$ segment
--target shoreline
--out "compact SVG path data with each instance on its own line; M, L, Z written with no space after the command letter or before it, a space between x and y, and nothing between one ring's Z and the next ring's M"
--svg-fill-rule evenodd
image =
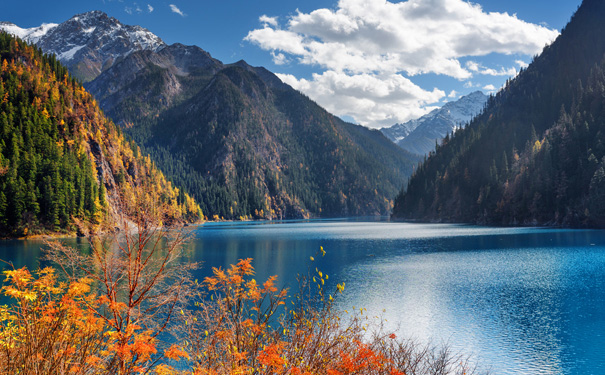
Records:
M601 226L597 225L579 224L576 225L572 224L566 224L554 222L515 222L504 224L491 222L471 221L462 221L439 219L421 219L399 218L392 216L388 219L392 222L420 224L454 224L467 225L482 226L500 228L541 228L574 229L586 229L601 230L605 229L605 224Z

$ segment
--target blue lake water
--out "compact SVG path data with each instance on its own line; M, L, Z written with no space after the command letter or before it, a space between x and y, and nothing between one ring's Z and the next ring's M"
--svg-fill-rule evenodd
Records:
M371 316L382 315L390 328L399 330L398 336L413 338L421 342L448 343L455 351L472 355L473 361L497 374L605 374L605 231L522 228L491 228L471 226L410 224L373 221L322 220L316 221L269 223L210 223L194 228L194 238L185 248L185 260L204 262L197 278L209 275L212 267L225 267L243 258L254 258L258 281L276 273L282 283L296 290L296 276L316 267L330 276L329 290L338 282L346 282L346 291L338 301L339 308L365 307ZM1 241L0 259L13 261L16 266L35 267L41 252L41 241ZM326 256L310 261L321 245L327 252ZM78 244L79 240L71 239L68 243Z

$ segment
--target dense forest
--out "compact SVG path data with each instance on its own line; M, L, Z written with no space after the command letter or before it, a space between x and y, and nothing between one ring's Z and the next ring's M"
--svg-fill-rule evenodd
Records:
M605 226L605 147L604 143L605 112L605 2L594 0L585 0L556 41L535 58L531 65L508 83L505 88L490 98L482 114L477 117L464 129L445 139L435 152L420 166L396 200L393 214L394 218L500 224L544 224L574 226Z
M153 164L148 156L144 157L137 146L125 139L120 129L104 116L93 98L67 71L53 55L49 55L4 32L0 33L0 236L21 236L38 233L76 230L75 222L80 221L97 225L110 222L118 215L128 212L128 208L118 202L128 202L135 189L142 189L171 208L165 219L169 221L180 220L194 221L201 217L200 208L194 200L174 187Z
M242 61L225 66L200 48L174 44L158 52L146 51L134 53L104 72L87 86L96 95L104 109L153 159L174 183L182 187L196 199L208 217L229 219L248 218L292 218L338 216L384 215L390 213L393 198L412 171L419 157L400 149L385 138L380 132L343 122L300 93L283 83L274 75L263 68L254 68Z

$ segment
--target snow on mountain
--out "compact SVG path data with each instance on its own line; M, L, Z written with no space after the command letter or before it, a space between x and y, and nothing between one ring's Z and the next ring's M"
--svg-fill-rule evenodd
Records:
M149 31L139 26L123 25L116 19L100 11L92 11L85 13L79 14L60 24L44 24L40 26L31 28L22 28L9 22L0 22L0 29L15 35L27 41L38 45L44 52L56 54L58 59L67 66L71 73L84 81L92 80L102 72L110 67L118 60L136 51L145 50L157 51L167 46L160 38Z
M452 120L460 126L466 125L471 119L482 111L488 97L479 90L459 99L458 101L446 103L441 109L446 110Z
M380 129L383 134L388 138L395 143L397 143L407 137L420 123L419 119L414 119L402 124L396 124L390 127Z
M397 124L391 127L381 129L384 135L403 148L410 152L422 155L428 153L434 149L436 142L440 142L447 134L458 128L465 126L471 119L482 111L488 97L480 91L476 91L453 102L448 102L442 107L434 110L418 119L402 124Z
M21 28L14 24L9 22L0 22L0 29L5 31L20 38L32 43L36 43L39 39L46 35L49 31L58 26L58 24L50 23L46 24L42 24L41 26L25 29Z

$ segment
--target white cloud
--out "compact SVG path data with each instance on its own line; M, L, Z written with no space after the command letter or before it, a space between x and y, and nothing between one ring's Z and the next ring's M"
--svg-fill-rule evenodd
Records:
M490 68L486 68L481 71L480 70L480 74L494 76L505 76L512 77L516 76L518 72L517 72L516 68L512 67L507 69L506 68L502 68L499 70L492 69Z
M426 106L437 102L446 96L445 92L435 89L428 91L422 89L403 76L398 74L377 75L371 74L361 74L351 75L341 72L327 71L321 74L313 74L312 80L300 79L288 74L278 74L279 78L296 89L305 93L320 103L329 111L339 116L351 116L359 123L376 127L389 126L400 121L405 121L422 116L435 108Z
M516 60L515 63L521 68L526 68L530 65L529 64L521 60Z
M386 0L340 0L335 9L318 9L309 13L298 12L288 17L284 24L280 25L277 18L264 16L259 19L263 26L249 32L245 39L272 53L276 62L283 62L287 57L302 64L313 66L324 72L308 80L297 80L299 89L324 106L335 105L336 100L319 94L330 90L326 77L349 77L357 82L362 77L379 81L386 80L383 84L387 86L393 82L393 77L412 77L416 75L430 73L448 76L461 80L469 80L476 74L496 76L516 75L516 68L486 68L475 62L460 63L460 58L484 56L490 54L509 54L534 55L559 35L557 31L523 21L507 13L484 12L481 6L462 0L409 0L396 3ZM386 118L396 115L395 122L403 122L409 113L418 112L418 107L387 111L373 115L359 115L354 119L365 125L375 125L369 122L369 117ZM370 101L374 110L386 107L371 96L367 90L361 90L346 100L354 99L360 105ZM427 91L421 90L420 96L406 103L410 105L431 105L424 96ZM347 109L338 107L336 113L351 112Z
M275 53L273 50L271 53L273 60L274 64L279 65L285 65L289 63L291 61L282 53Z
M448 98L455 98L457 97L459 93L457 91L453 90L452 90L448 96Z
M184 17L187 15L181 11L176 5L172 4L169 5L169 6L172 12L177 14L183 17Z
M278 25L277 17L270 17L266 15L263 15L259 17L259 21L265 25L270 26L277 27Z
M490 84L483 87L483 89L487 91L495 91L496 89L496 87L494 85Z
M154 10L154 7L149 4L147 4L149 14L150 12L151 14Z
M376 71L392 73L405 72L411 75L426 73L442 74L461 79L469 78L472 73L462 67L458 59L465 56L480 56L492 53L512 53L535 54L558 35L557 31L523 21L506 13L484 13L480 6L460 0L410 0L398 3L381 0L340 0L337 10L319 9L309 13L298 13L290 17L285 30L279 29L276 18L262 17L265 28L250 31L245 39L258 45L265 50L277 50L296 55L306 64L315 64L327 69L355 73L365 73ZM290 47L283 46L285 36Z
M124 9L125 12L130 15L137 13L138 14L142 13L142 9L140 7L137 3L133 3L132 6L126 6Z
M466 64L467 68L471 71L474 72L478 72L480 68L480 65L476 62L472 61L468 61Z
M474 73L482 75L499 76L516 76L518 72L517 72L516 68L512 67L507 69L502 67L498 70L490 68L487 68L480 64L474 61L468 61L466 64L467 69Z

